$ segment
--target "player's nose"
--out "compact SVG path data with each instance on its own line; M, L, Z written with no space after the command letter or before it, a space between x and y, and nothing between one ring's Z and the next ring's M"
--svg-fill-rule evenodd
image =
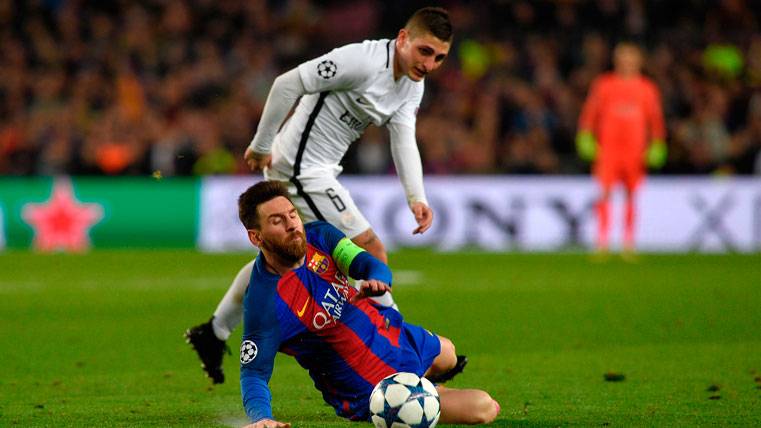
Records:
M424 70L426 74L429 73L435 69L437 65L433 59L429 58L424 61L422 69Z
M300 221L296 218L289 218L286 223L287 229L288 231L292 231L298 228L299 222Z

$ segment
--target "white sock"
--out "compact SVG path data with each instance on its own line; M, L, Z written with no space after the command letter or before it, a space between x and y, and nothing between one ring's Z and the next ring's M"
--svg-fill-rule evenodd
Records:
M386 307L390 307L398 311L398 307L395 302L391 293L387 292L382 295L374 297L370 297L373 301L382 306Z
M254 262L254 260L248 263L239 271L228 290L216 308L212 322L213 330L218 339L226 341L232 332L242 320L243 310L242 304L244 295L249 283Z
M370 297L374 302L382 306L386 307L390 307L398 311L399 311L398 307L395 302L391 293L387 292L382 295L375 297ZM355 280L354 287L359 290L364 280Z

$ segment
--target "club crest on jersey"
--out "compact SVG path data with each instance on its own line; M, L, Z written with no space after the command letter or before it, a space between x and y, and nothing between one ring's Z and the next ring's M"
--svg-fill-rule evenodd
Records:
M335 76L337 72L337 65L333 61L329 60L324 60L318 64L317 68L317 72L319 76L327 80Z
M325 273L328 269L329 265L329 261L327 257L322 255L318 253L314 253L309 261L307 265L308 268L318 274Z
M256 344L250 340L244 340L241 345L240 352L240 360L241 364L245 364L249 363L255 359L258 353L258 348Z

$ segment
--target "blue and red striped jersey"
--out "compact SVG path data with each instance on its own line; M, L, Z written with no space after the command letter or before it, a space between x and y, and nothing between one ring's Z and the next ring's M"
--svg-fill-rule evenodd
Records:
M352 258L348 272L341 272L333 252L345 236L336 228L326 222L314 222L305 225L307 248L304 264L282 276L272 273L266 269L262 254L257 257L244 301L244 329L241 350L241 385L244 407L252 421L271 417L271 397L268 385L276 352L280 351L294 357L309 373L325 401L334 407L338 415L350 418L366 418L367 399L374 385L386 376L407 368L399 344L403 318L396 310L375 305L368 298L352 303L348 300L358 292L349 284L347 276L357 279L377 279L390 284L391 274L387 266L363 251Z

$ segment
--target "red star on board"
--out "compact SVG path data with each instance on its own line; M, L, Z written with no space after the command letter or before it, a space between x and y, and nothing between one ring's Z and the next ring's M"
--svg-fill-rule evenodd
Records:
M50 198L44 203L26 203L22 209L22 218L34 229L35 233L33 244L34 248L43 251L65 250L70 251L86 251L90 246L88 231L103 218L103 209L101 205L93 203L80 203L76 198L70 181L66 179L55 180Z

